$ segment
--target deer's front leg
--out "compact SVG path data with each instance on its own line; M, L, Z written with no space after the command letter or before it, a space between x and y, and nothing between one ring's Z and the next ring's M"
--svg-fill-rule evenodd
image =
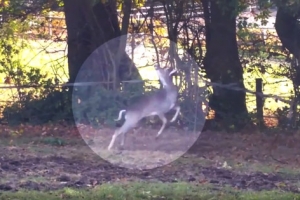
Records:
M121 132L119 128L118 130L116 130L112 137L111 141L108 147L108 150L110 150L114 144L116 137L121 134Z
M177 110L176 111L176 112L170 122L174 122L177 118L180 111L180 106L176 105L173 109Z

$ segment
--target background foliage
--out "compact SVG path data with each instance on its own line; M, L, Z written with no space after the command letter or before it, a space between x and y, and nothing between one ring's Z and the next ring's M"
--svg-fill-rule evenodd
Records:
M26 4L22 1L2 1L3 6L0 11L3 17L0 33L0 73L6 88L2 89L3 104L2 109L3 113L2 121L12 123L43 123L58 120L73 121L71 103L72 87L60 87L59 85L67 81L70 77L66 51L66 24L64 20L63 1L30 1ZM178 47L188 52L200 67L179 67L180 74L178 78L182 111L177 126L192 128L199 126L200 119L195 120L195 110L199 110L198 117L203 115L203 107L199 101L201 87L199 81L206 73L203 67L203 61L206 51L205 22L202 18L204 6L199 1L176 1L159 4L163 6L161 10L157 11L151 17L151 2L133 1L130 8L136 8L131 12L132 16L127 18L126 1L117 1L116 8L120 9L118 17L120 24L127 21L128 33L141 33L152 34L161 40L156 42L161 50L160 54L167 55L172 53L163 45L166 38L170 38L177 43ZM255 90L255 78L263 78L265 94L274 94L289 101L294 99L297 95L298 87L295 81L295 71L293 65L293 60L289 52L283 48L274 28L266 29L260 28L269 21L270 10L279 5L280 2L258 1L259 8L252 14L257 21L247 22L243 16L245 9L252 5L250 1L231 1L229 5L222 5L222 12L226 13L227 7L235 6L237 17L237 37L239 57L243 70L244 85L248 89ZM81 116L85 116L84 122L90 121L94 125L114 125L113 121L120 109L134 101L135 97L159 87L157 83L150 87L151 83L145 83L141 90L136 90L132 83L131 89L108 90L101 88L95 93L91 94L91 98L82 104L77 112L82 112ZM290 119L288 115L290 111L291 104L286 104L276 98L264 98L265 121L267 125L284 127ZM252 123L256 123L256 115L255 95L247 94L247 107ZM143 79L154 77L146 66L138 68L140 74ZM293 127L298 127L299 118L294 111ZM97 108L90 109L89 105L99 101ZM209 115L205 118L213 118L214 110L210 108ZM180 64L182 57L176 60L177 66L185 66ZM49 21L49 11L52 11L53 20ZM137 13L145 14L144 17L137 18ZM207 95L215 92L211 91L204 91ZM98 5L98 1L94 1L94 5ZM148 41L149 45L153 41ZM152 65L148 63L144 65Z

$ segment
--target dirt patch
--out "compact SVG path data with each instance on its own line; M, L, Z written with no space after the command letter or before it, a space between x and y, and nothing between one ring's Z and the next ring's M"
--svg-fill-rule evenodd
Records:
M11 159L3 156L0 160L0 175L1 177L0 190L16 190L20 189L41 190L50 190L59 189L65 187L70 187L81 188L92 187L103 183L121 181L135 181L139 180L150 181L173 182L183 181L194 182L205 184L211 184L216 187L231 186L240 189L263 190L279 189L295 192L300 192L295 185L300 176L291 178L285 177L278 173L265 174L256 172L244 174L235 172L231 170L223 169L215 167L204 167L200 165L192 164L194 165L183 164L175 166L171 164L163 167L152 170L132 170L115 166L108 163L96 161L76 160L68 158L52 156L46 157L29 157L22 159Z
M93 151L104 159L114 164L122 167L142 169L151 169L162 166L174 161L187 152L196 141L200 133L179 131L175 129L170 129L166 130L156 139L157 130L151 129L142 129L126 134L126 138L124 146L120 146L122 135L116 138L113 148L110 150L106 150L112 138L113 131L109 129L102 129L97 131L84 128L80 128L81 135L86 142Z
M30 158L17 160L1 159L1 171L2 182L0 185L0 190L16 190L20 189L41 190L51 190L66 187L91 187L106 182L130 180L141 180L152 181L173 182L182 181L208 183L221 187L228 185L240 189L263 190L268 190L280 187L283 190L299 192L297 188L291 184L296 180L282 177L280 174L265 174L261 173L241 174L224 169L220 169L213 167L191 166L187 166L175 168L171 166L167 166L153 170L131 170L113 166L109 164L101 163L103 164L84 163L61 157L55 157L51 156L46 158ZM8 176L13 173L16 176Z
M131 151L161 151L165 152L180 151L188 150L196 141L201 133L197 132L178 130L173 127L169 127L163 131L161 135L157 139L156 136L158 131L160 127L156 129L147 128L139 128L126 134L124 146L121 148ZM92 139L93 145L105 149L107 148L109 144L113 134L115 130L107 128L103 128L98 130L93 129L87 126L81 125L78 129L82 137L88 144ZM113 149L119 149L121 141L122 135L119 135L115 141Z
M7 139L8 143L0 146L0 190L8 190L15 191L20 189L43 190L52 190L67 187L83 188L90 187L109 182L132 181L149 181L172 182L186 181L201 184L210 184L217 188L228 186L234 187L238 189L261 190L281 189L286 191L299 192L300 179L299 164L299 155L300 139L298 135L283 136L270 136L255 134L234 134L230 135L222 133L204 132L191 150L172 163L152 170L146 170L128 169L116 166L104 161L92 151L85 142L73 143L74 138L80 140L81 136L74 134L72 136L62 133L73 132L64 126L61 130L55 126L51 129L52 136L59 137L68 142L65 146L56 146L34 143L34 141L16 145L18 139ZM110 139L113 131L106 129L101 135ZM51 132L47 129L41 131L35 128L37 132L44 137ZM156 137L152 132L146 137ZM161 151L159 157L169 151ZM91 133L90 137L91 141L95 138ZM145 137L141 131L140 137ZM145 156L148 154L142 153L140 155ZM131 150L129 145L127 151ZM59 134L54 135L55 131ZM139 133L130 133L134 135Z

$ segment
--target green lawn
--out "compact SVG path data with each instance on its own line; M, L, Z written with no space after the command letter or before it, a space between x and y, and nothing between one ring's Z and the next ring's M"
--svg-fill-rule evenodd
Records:
M282 97L282 98L286 97L288 98L291 94L292 89L293 91L293 86L291 81L288 79L284 77L280 78L277 78L269 74L265 74L263 75L259 74L255 74L245 73L244 76L244 83L246 88L250 90L255 91L256 78L262 78L263 82L263 93L265 94L272 95L276 95ZM279 101L277 101L273 98L267 98L264 105L265 109L268 109L274 111L278 108L281 108L288 105L283 102ZM247 93L247 102L248 110L251 111L255 109L256 109L256 97L252 94ZM275 68L279 66L273 65L274 69Z
M22 40L28 45L26 48L21 48L21 41L13 45L20 50L20 54L13 57L16 60L20 60L21 65L29 69L30 67L36 68L40 68L43 73L49 73L53 78L56 74L63 81L68 81L67 60L65 56L67 54L63 51L66 49L66 42L55 42L43 40L34 40L26 41ZM0 73L0 83L4 83L4 79L5 75Z
M129 183L115 183L111 184L107 183L103 184L92 189L86 189L88 190L66 188L62 190L45 192L39 191L28 191L8 192L0 193L0 200L18 199L19 200L38 200L42 199L53 200L58 200L62 199L71 200L79 200L83 199L90 200L103 199L120 200L127 199L134 200L151 199L190 200L215 200L219 199L226 200L237 200L241 199L246 200L300 200L300 195L298 194L284 192L279 190L258 192L242 191L231 188L214 188L208 185L202 184L194 184L182 182L180 183L156 183L134 182Z

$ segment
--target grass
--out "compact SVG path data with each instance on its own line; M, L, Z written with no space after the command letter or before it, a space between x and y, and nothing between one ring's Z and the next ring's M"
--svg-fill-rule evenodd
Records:
M156 183L134 182L126 183L103 184L92 189L79 189L65 188L61 190L53 191L27 191L23 190L15 192L6 192L0 193L0 200L8 200L12 199L25 200L41 200L39 199L56 200L64 199L71 200L77 200L81 199L92 200L104 199L119 200L128 199L132 200L153 199L165 199L180 200L184 199L189 200L212 200L216 199L229 200L236 200L240 199L247 200L295 200L300 199L300 195L292 193L280 191L281 190L255 192L251 191L242 191L232 188L227 188L220 190L216 188L213 188L209 185L201 185L182 182L178 183Z
M20 54L13 57L14 60L20 60L22 66L28 69L32 67L33 68L39 68L44 73L49 73L50 77L58 76L63 81L67 81L68 79L67 64L67 60L65 56L66 42L56 42L41 40L21 40L15 43L15 48L20 49ZM4 83L5 74L1 73L0 76L0 83ZM25 48L22 47L22 43L26 44Z
M19 61L26 71L32 68L36 68L40 69L42 74L46 74L48 76L45 78L58 78L62 82L68 81L67 59L65 55L66 43L64 42L56 42L41 40L21 40L15 44L15 48L20 49L20 54L13 57L13 59ZM3 107L9 102L14 102L19 100L18 91L16 88L0 88L0 92L1 106ZM7 73L0 73L0 84L4 84L5 78ZM36 89L30 88L28 89L22 89L22 92L28 92ZM25 48L21 48L21 44L22 42L26 43L27 47ZM16 63L12 66L15 67ZM49 52L55 52L53 53L47 53ZM1 54L0 57L1 60Z

